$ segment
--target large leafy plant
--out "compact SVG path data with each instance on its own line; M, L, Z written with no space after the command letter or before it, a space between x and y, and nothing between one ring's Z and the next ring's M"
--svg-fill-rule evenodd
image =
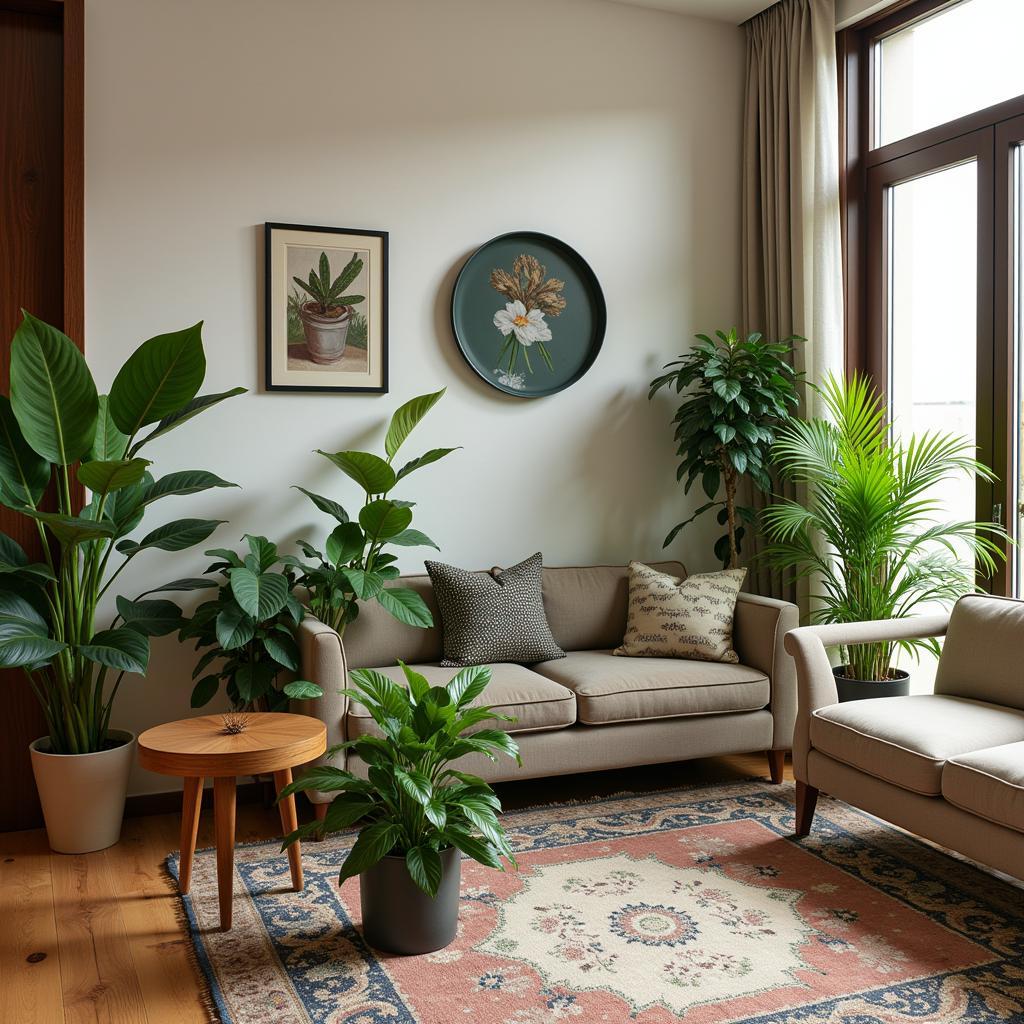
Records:
M167 522L137 539L130 539L151 505L164 498L235 485L203 470L178 471L155 480L143 454L150 443L244 388L197 397L206 372L200 325L149 339L136 349L116 375L107 395L99 395L83 355L62 332L25 313L11 345L9 398L0 396L0 501L32 521L40 539L43 562L31 564L24 550L11 538L0 534L0 667L22 667L44 711L54 753L89 753L104 749L114 699L125 672L146 673L151 637L173 633L181 624L181 610L171 601L145 598L160 591L189 591L214 585L207 579L180 579L129 600L119 595L116 615L106 628L96 629L97 606L124 568L147 550L180 551L205 541L222 521L190 518ZM88 504L79 509L77 481L92 493Z
M331 753L350 748L368 765L368 780L329 765L314 767L284 789L281 796L308 789L337 793L322 821L310 822L285 837L284 846L307 836L362 825L357 838L341 867L339 883L368 869L389 854L404 856L411 878L433 898L443 876L439 851L453 846L485 866L503 869L502 857L516 864L499 818L500 802L484 779L453 769L450 763L470 753L481 753L495 761L500 753L520 761L517 742L500 728L468 732L489 720L514 721L486 706L470 706L490 682L490 669L484 665L461 669L445 687L431 687L422 675L402 664L408 685L405 689L380 672L361 668L350 673L352 688L342 692L366 707L383 736L364 736L335 747Z
M191 676L195 682L190 703L194 709L208 704L223 683L228 697L235 707L250 707L272 711L287 711L290 698L311 698L323 696L322 688L310 681L291 678L300 666L300 654L293 634L304 615L304 608L293 593L297 579L296 558L279 555L276 545L263 536L245 535L249 550L243 556L230 549L216 548L205 553L218 559L205 571L223 578L216 595L198 606L179 632L180 641L195 639L195 651L203 651Z
M361 488L364 500L354 521L339 502L297 486L319 510L333 517L338 524L327 538L323 553L307 541L298 541L301 549L315 564L305 566L304 584L309 588L310 608L318 618L341 633L358 616L360 601L375 600L388 612L404 624L428 628L432 623L431 612L415 590L383 585L398 576L397 557L388 547L437 546L427 535L411 527L414 503L390 497L392 490L411 473L450 454L455 448L434 448L394 469L393 461L412 430L444 394L443 390L411 399L395 411L388 426L384 443L385 457L362 451L319 452Z
M1008 539L1002 527L990 522L943 520L942 486L962 474L993 480L992 472L974 458L972 445L963 437L932 431L905 439L891 433L883 401L864 376L855 375L847 382L831 376L819 390L828 418L791 421L781 428L771 456L783 477L807 488L804 503L779 498L761 514L770 543L763 556L772 565L813 581L812 619L816 622L837 623L904 618L933 605L947 606L974 587L975 563L986 575L994 571ZM915 657L923 648L939 653L936 640L913 640L852 646L844 653L847 678L878 681L892 677L893 659L899 648Z
M737 568L746 529L757 517L753 508L736 504L740 482L745 475L765 494L772 490L767 460L778 424L787 421L798 402L796 383L799 377L788 360L795 344L805 339L794 336L772 344L756 332L741 339L734 328L727 333L715 331L717 341L698 333L695 348L665 366L675 368L651 381L649 399L666 386L686 394L673 419L679 462L677 480L685 478L684 493L688 494L698 478L708 499L690 518L674 526L663 543L666 548L683 528L711 509L718 508L717 519L727 530L715 543L714 552L726 568Z

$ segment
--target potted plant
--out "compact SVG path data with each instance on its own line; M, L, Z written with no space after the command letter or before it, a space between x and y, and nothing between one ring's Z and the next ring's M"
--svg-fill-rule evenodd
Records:
M349 673L354 687L343 692L366 707L382 736L365 735L333 749L352 748L369 767L368 780L328 765L315 767L283 790L281 795L309 789L338 792L323 819L302 826L283 839L286 846L299 839L360 824L359 833L341 868L338 884L359 874L364 937L372 947L400 954L423 954L450 944L457 931L461 852L485 865L503 870L502 857L516 864L498 816L500 802L483 779L451 768L451 763L469 753L481 753L494 760L503 753L520 761L517 743L501 729L485 729L466 734L488 720L513 721L486 706L471 706L490 682L490 668L481 665L462 669L443 687L431 687L424 677L403 664L407 689L375 670L362 669Z
M0 397L0 501L30 519L39 537L42 561L34 563L13 539L0 534L0 668L22 667L47 719L48 735L30 744L31 758L51 846L58 852L80 853L107 847L118 840L135 736L109 727L115 696L126 673L146 674L151 637L173 633L181 624L181 610L171 601L145 598L160 591L185 591L212 586L208 579L182 579L151 590L132 600L117 596L115 617L105 628L95 628L98 604L127 564L148 550L179 551L204 541L222 521L190 518L167 522L138 539L130 539L152 504L167 497L234 485L203 470L179 471L155 480L143 455L149 443L245 388L196 397L206 372L200 325L145 341L119 370L107 395L100 396L81 351L61 332L26 313L10 345L10 397ZM91 492L89 503L80 509L75 480Z
M805 489L805 500L778 499L761 514L769 544L763 555L770 564L812 580L812 622L839 623L905 618L928 605L948 606L974 588L975 562L984 574L992 573L1008 539L1001 526L990 522L942 521L941 486L962 474L993 480L993 473L973 457L973 447L965 438L933 431L905 439L891 434L883 400L864 377L856 374L847 382L831 376L819 390L828 418L791 421L780 428L771 456L782 477ZM917 658L923 649L939 655L935 638L851 646L841 652L842 664L834 669L840 701L909 693L909 674L893 665L899 649Z
M200 708L213 699L222 681L234 708L287 712L290 699L322 697L322 689L311 681L290 678L299 668L300 658L293 632L304 616L304 608L293 593L298 570L296 558L278 555L277 546L264 537L245 535L249 550L243 557L229 549L213 549L205 553L218 559L205 570L223 577L215 596L201 603L179 629L179 641L195 639L195 651L203 651L191 676L195 681L190 706ZM215 671L206 672L216 662Z
M304 574L300 582L308 588L310 610L321 620L341 634L358 615L360 601L376 600L386 611L408 626L430 627L433 616L421 597L410 588L384 586L399 575L396 556L388 547L438 546L425 534L411 527L414 503L388 497L394 488L413 472L450 454L455 448L434 448L394 469L393 460L412 430L444 394L444 390L419 396L400 406L391 417L384 440L385 457L362 451L319 452L360 487L364 500L354 522L340 503L296 485L319 509L338 523L326 540L324 553L305 540L297 542L307 558L316 559L315 564L303 566Z
M795 344L804 340L796 335L773 344L756 332L742 339L733 328L727 333L716 330L717 341L701 333L693 350L665 366L675 368L651 381L649 399L664 387L671 386L678 394L689 388L674 418L677 453L681 458L676 479L686 478L683 494L688 494L698 477L709 500L669 532L662 547L667 547L682 529L713 508L719 508L717 519L727 530L715 543L714 552L726 568L738 568L746 527L756 520L755 509L737 504L738 485L745 476L764 494L772 491L767 459L778 425L786 421L798 403L796 383L800 376L787 361Z
M343 356L348 332L355 305L364 301L365 296L344 293L363 269L363 260L354 254L337 278L332 279L329 257L322 251L319 261L319 273L311 270L307 281L293 276L294 282L309 295L310 299L300 306L299 312L310 357L315 363L326 364L336 362Z

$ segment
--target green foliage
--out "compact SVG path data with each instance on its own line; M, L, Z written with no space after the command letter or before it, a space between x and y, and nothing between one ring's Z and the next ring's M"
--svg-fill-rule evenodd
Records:
M322 697L322 688L306 680L288 680L299 667L300 659L293 631L303 618L304 609L293 593L298 573L294 558L279 555L276 545L263 537L246 535L249 550L244 556L227 549L212 549L205 553L217 559L205 570L223 578L215 596L200 604L179 631L179 640L195 640L195 651L203 651L191 676L195 681L190 705L197 709L212 700L223 680L228 697L236 708L253 707L261 710L286 711L291 698Z
M363 736L334 749L350 749L369 765L369 780L362 780L350 772L325 765L312 768L282 791L281 796L309 789L337 793L322 822L308 823L285 837L284 846L308 836L362 825L358 836L341 869L339 883L367 869L390 853L404 856L412 880L431 897L435 896L441 879L440 851L453 846L484 865L503 869L502 857L516 864L498 816L502 806L485 781L450 767L450 763L470 753L481 753L495 761L501 753L520 761L517 742L497 728L478 729L486 721L515 721L487 706L472 706L490 682L490 668L481 665L460 670L445 687L431 687L423 676L402 663L408 686L402 687L380 672L363 668L350 673L352 688L343 692L366 708L384 737Z
M941 486L962 474L992 480L992 472L973 457L973 448L965 438L937 432L892 439L883 401L864 376L855 375L848 383L831 376L820 390L829 419L793 420L780 429L771 456L783 477L806 487L806 503L779 499L762 513L763 526L771 543L763 555L772 566L809 578L821 588L812 600L814 622L838 623L905 618L926 605L948 605L974 588L975 561L984 574L991 574L1005 554L1002 545L1009 541L1002 527L990 522L942 521ZM865 680L891 679L893 658L899 648L916 657L921 649L939 651L935 639L859 645L843 653L850 677Z
M172 601L117 598L117 614L107 628L96 629L97 604L127 564L148 547L177 552L202 541L218 526L218 520L183 519L151 531L140 543L129 539L152 503L167 496L235 485L204 471L186 471L156 482L148 470L152 463L137 453L147 442L244 388L217 395L196 397L206 372L200 325L145 341L117 373L108 396L100 395L80 350L61 332L26 313L11 344L11 397L0 396L0 501L35 523L45 562L30 565L26 552L12 539L0 534L0 668L22 667L44 711L54 752L87 753L103 750L116 693L125 672L146 672L150 638L174 632L181 624L181 611ZM79 510L75 478L92 492L88 505ZM197 581L177 581L152 591L193 589ZM139 440L139 429L153 423L156 428ZM54 504L38 508L48 490Z
M330 264L326 253L322 251L319 261L319 273L311 270L307 281L293 276L294 282L309 295L317 305L317 312L322 315L327 315L332 308L351 306L364 301L365 296L344 293L363 269L363 260L354 254L338 276L332 280Z
M739 481L747 475L763 493L772 490L767 464L777 425L786 421L799 401L795 383L800 378L788 361L795 343L805 340L794 336L777 343L766 342L758 332L741 339L734 328L727 333L716 331L717 342L701 333L694 348L664 368L676 367L651 382L649 399L664 387L673 387L677 395L687 391L674 417L677 454L681 459L676 479L685 479L684 494L700 479L707 501L687 520L674 526L662 545L667 548L681 530L710 509L718 508L717 519L727 529L713 550L726 568L736 568L746 529L755 519L754 509L735 504Z
M411 399L395 411L388 426L384 444L386 458L364 451L319 452L363 491L363 504L354 522L339 502L296 486L321 511L332 517L337 523L320 551L305 540L298 543L306 557L316 562L304 566L302 581L309 590L310 608L318 618L341 633L358 615L360 601L375 600L402 623L424 628L433 624L430 612L420 596L409 588L385 587L386 582L397 577L396 557L387 547L438 546L425 534L411 527L414 503L388 497L395 486L412 472L439 460L456 449L432 449L395 471L393 460L415 427L444 394L443 390Z

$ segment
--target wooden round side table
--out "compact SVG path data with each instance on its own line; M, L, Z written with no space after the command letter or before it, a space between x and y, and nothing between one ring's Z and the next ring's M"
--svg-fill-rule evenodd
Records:
M311 717L287 713L253 712L232 716L245 722L241 732L226 733L224 715L210 715L173 722L144 731L138 739L139 764L150 771L184 777L179 890L184 895L189 889L205 777L214 779L214 796L217 874L221 930L231 928L235 826L236 776L272 773L277 792L292 781L292 769L316 758L326 751L326 728L323 722ZM303 885L300 845L297 841L287 849L293 890L301 892ZM279 804L282 827L285 834L298 827L294 796L289 796Z

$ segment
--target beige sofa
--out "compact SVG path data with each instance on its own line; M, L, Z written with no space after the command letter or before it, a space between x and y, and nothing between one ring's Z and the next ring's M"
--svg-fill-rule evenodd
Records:
M799 628L789 633L784 643L797 662L799 705L793 745L793 766L797 784L797 835L809 834L819 789L973 859L1019 877L1024 877L1024 602L972 594L959 600L951 614L899 620ZM838 704L835 683L826 652L828 646L942 635L946 636L932 694L871 699Z
M622 640L626 625L628 576L626 565L544 569L543 598L551 630L567 657L530 666L495 664L491 683L480 700L517 719L506 726L520 744L523 767L504 757L496 764L480 755L467 756L459 766L491 781L548 776L681 760L725 753L767 751L774 780L781 781L784 752L790 748L796 707L794 666L783 648L783 635L798 623L795 605L741 593L735 616L734 645L741 659L738 665L671 659L614 657L611 652ZM337 693L353 668L375 668L402 682L398 658L415 667L434 683L445 683L457 670L441 667L441 628L423 630L401 625L375 603L369 603L346 632L343 643L335 631L309 616L299 629L303 676L320 684L326 695L297 708L326 722L330 744L376 731L364 708ZM403 577L400 584L417 590L441 622L428 576ZM331 762L365 776L365 766L358 757L340 755ZM675 575L686 575L682 565L674 562L656 566ZM332 795L312 793L313 803L329 801Z

